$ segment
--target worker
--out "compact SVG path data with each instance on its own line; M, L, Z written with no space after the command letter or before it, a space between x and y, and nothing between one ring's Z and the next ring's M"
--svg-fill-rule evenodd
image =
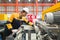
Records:
M9 36L12 32L13 29L17 29L23 24L21 20L22 20L26 23L32 26L34 24L30 22L29 22L25 16L27 15L28 12L29 14L29 9L25 7L25 9L24 7L20 13L15 13L11 14L11 15L7 23L6 22L5 32L4 30L5 36Z

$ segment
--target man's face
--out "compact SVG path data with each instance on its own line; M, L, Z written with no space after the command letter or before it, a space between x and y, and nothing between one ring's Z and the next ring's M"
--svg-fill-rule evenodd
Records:
M24 10L22 13L22 16L26 16L27 14Z
M27 13L24 12L23 11L22 16L26 16Z

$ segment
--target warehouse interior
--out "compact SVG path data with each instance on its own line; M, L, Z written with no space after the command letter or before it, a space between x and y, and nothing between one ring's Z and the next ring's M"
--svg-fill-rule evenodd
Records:
M0 0L0 40L60 40L60 0ZM14 28L17 27L19 28Z

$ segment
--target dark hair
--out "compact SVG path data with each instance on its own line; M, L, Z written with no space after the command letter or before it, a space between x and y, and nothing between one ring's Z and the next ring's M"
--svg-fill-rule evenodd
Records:
M22 9L21 13L26 13L27 15L27 12L23 10Z

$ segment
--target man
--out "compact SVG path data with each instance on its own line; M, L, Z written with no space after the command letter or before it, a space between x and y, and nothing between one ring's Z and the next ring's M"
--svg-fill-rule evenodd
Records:
M12 32L13 29L18 29L23 24L23 21L28 24L32 26L33 24L27 20L25 16L27 15L27 13L29 13L29 9L25 7L25 8L23 8L23 10L20 13L14 13L10 16L10 18L9 18L8 22L6 24L5 30L4 33L5 33L5 36L9 36ZM22 20L24 20L22 21Z

